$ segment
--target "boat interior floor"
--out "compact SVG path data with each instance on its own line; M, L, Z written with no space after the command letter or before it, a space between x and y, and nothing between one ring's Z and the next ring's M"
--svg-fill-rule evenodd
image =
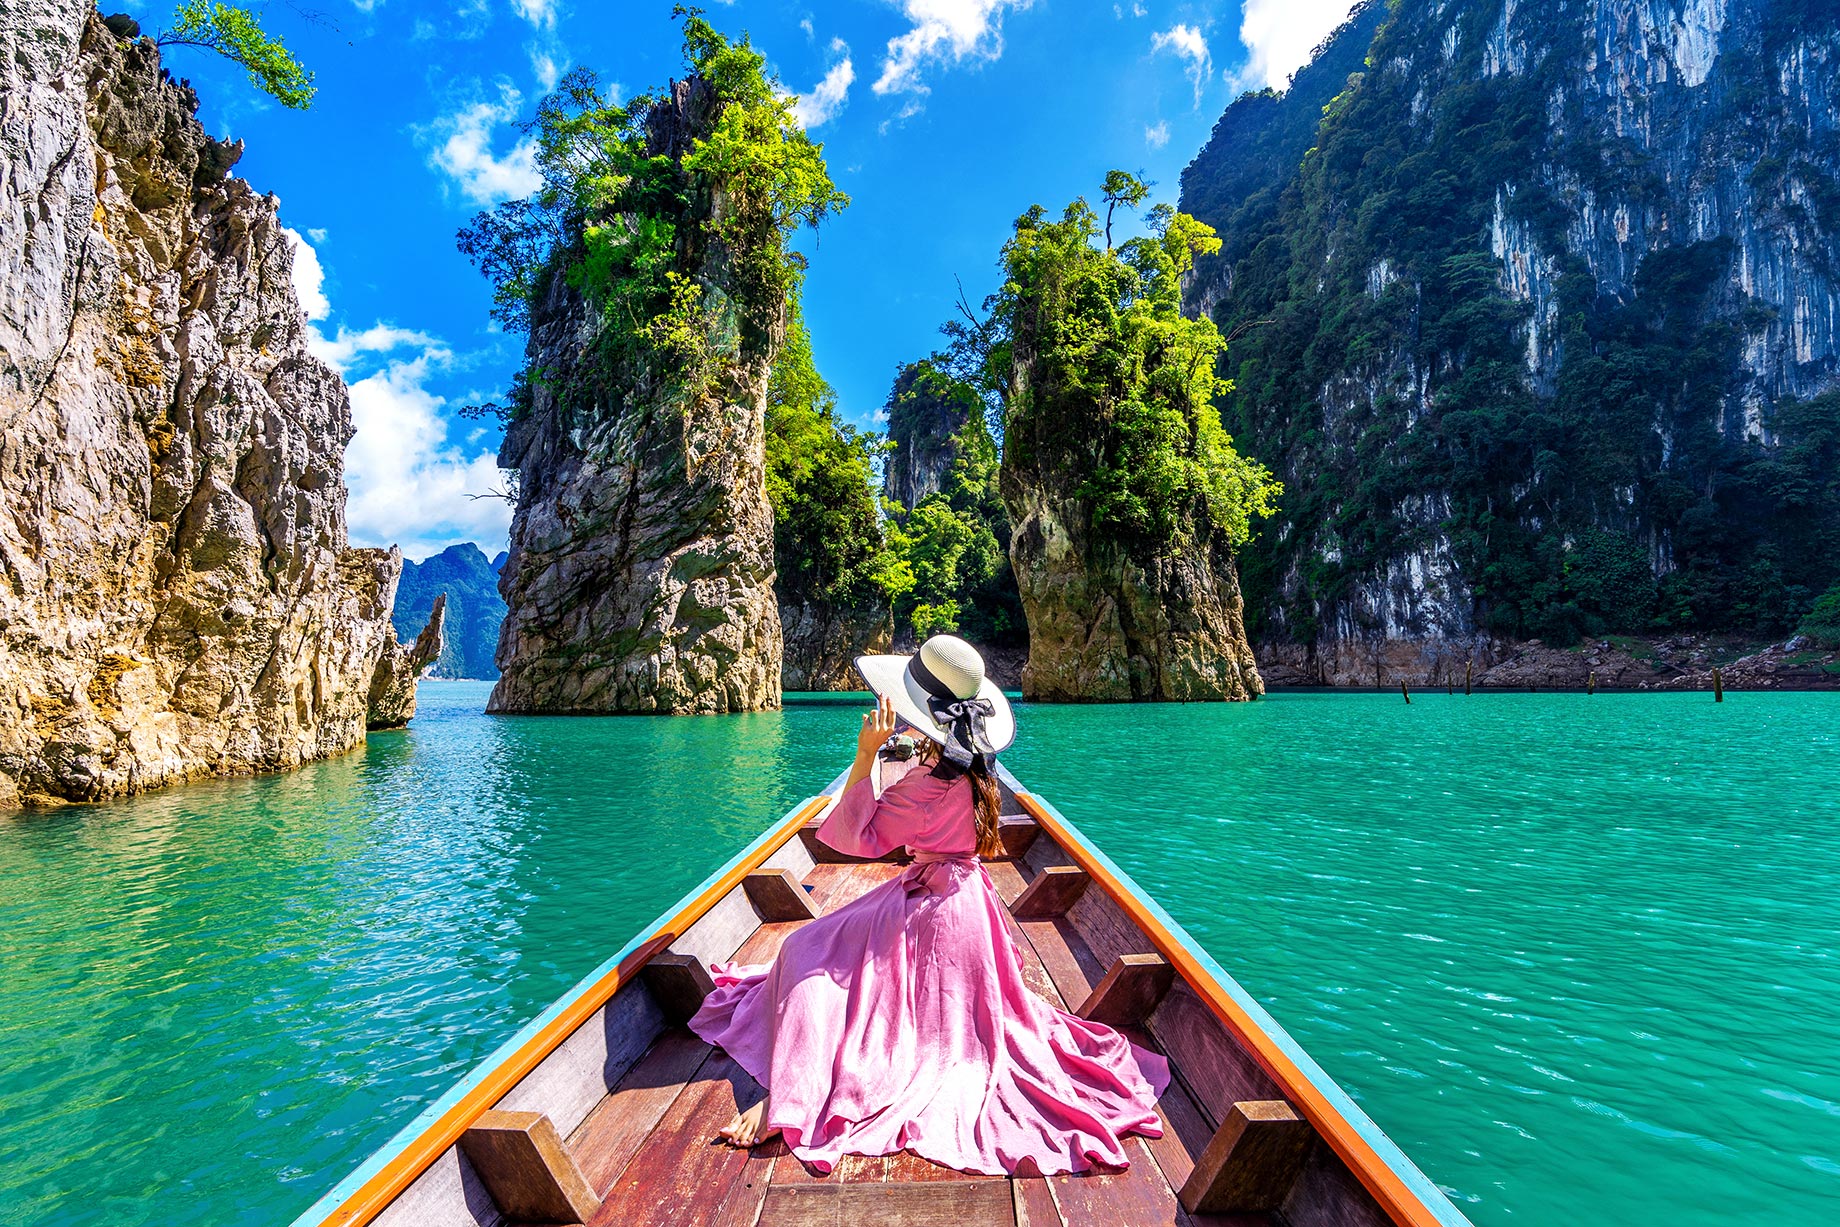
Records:
M1190 1225L1197 1227L1276 1227L1277 1217L1264 1215L1189 1215L1175 1196L1214 1132L1179 1076L1159 1103L1165 1134L1159 1139L1129 1137L1130 1167L1047 1177L987 1177L940 1167L909 1152L874 1158L848 1156L829 1174L820 1174L795 1158L778 1138L746 1152L712 1141L735 1113L764 1097L764 1090L724 1053L679 1027L666 1029L566 1141L601 1204L589 1227L839 1227L856 1224L1049 1227ZM1061 1009L1083 1001L1106 970L1066 918L1017 922L1030 985ZM820 914L835 910L902 871L898 863L815 864L802 882ZM734 956L741 963L768 963L800 921L763 924ZM1013 903L1035 872L1022 861L994 861L985 865L1006 903ZM1147 1030L1131 1030L1132 1038L1150 1049L1157 1047Z

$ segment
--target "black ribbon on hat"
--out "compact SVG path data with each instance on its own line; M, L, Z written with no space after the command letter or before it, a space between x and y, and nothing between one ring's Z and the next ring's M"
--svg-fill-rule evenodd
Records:
M926 692L929 715L948 733L942 747L942 761L962 771L979 763L987 772L995 762L995 752L985 728L985 720L995 715L995 705L991 700L979 697L962 698L930 671L917 653L910 658L907 673Z

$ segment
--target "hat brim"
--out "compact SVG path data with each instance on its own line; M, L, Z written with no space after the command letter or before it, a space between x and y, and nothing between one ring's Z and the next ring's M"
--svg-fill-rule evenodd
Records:
M934 721L927 709L927 694L908 674L909 655L866 655L856 658L855 664L868 686L879 696L890 700L901 719L927 737L943 745L947 739L947 731ZM990 701L995 712L985 720L985 732L995 752L1001 752L1013 742L1015 735L1015 719L1008 700L996 683L986 676L976 697Z

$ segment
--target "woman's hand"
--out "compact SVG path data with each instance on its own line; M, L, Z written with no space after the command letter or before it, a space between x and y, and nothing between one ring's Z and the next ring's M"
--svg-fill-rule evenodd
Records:
M860 764L870 762L883 744L894 734L897 722L894 707L890 699L884 697L879 699L877 706L873 711L864 714L861 728L858 735L857 759Z

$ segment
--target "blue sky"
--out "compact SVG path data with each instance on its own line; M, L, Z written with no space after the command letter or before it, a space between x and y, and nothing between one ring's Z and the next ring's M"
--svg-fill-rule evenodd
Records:
M195 50L169 50L168 68L198 86L206 128L248 143L237 173L281 199L281 221L300 237L296 277L322 353L351 383L357 433L346 456L353 542L401 545L412 559L470 539L492 552L503 547L510 509L497 498L496 433L455 415L458 406L498 396L521 361L522 341L489 324L487 286L454 248L454 232L483 206L529 192L536 182L519 124L562 70L586 64L630 94L660 84L682 68L670 0L441 0L316 0L324 9L286 0L266 5L265 20L316 74L319 94L311 111L288 111L258 95L235 68ZM934 349L961 282L974 303L995 287L995 259L1015 217L1034 202L1056 210L1115 166L1143 172L1172 203L1180 175L1229 101L1244 89L1283 82L1350 7L1348 0L1126 0L1121 4L1067 0L740 0L706 5L710 19L733 38L748 33L787 89L853 205L801 245L812 257L804 298L818 362L850 420L873 427L897 367ZM149 33L167 24L166 4L125 3Z

